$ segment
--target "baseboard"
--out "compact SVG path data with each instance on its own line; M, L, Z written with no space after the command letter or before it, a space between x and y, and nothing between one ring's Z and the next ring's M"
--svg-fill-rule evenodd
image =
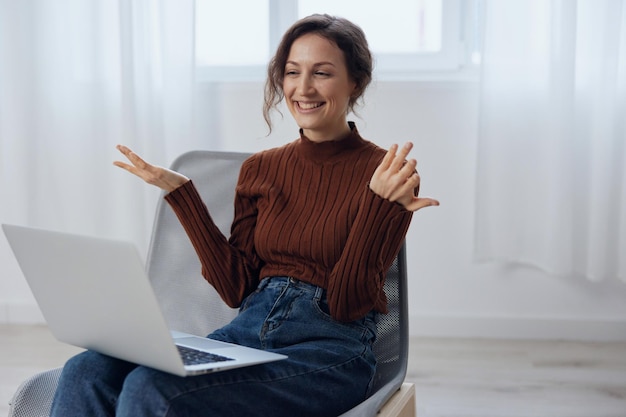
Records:
M412 315L409 319L409 334L416 337L475 338L516 339L564 340L599 341L626 341L626 320L557 319L506 317L469 317ZM37 305L26 303L0 303L0 324L45 324L45 321Z
M573 340L588 341L626 341L626 320L615 320L532 318L506 317L501 318L493 317L465 317L412 315L409 320L409 335L417 337L486 338L505 339Z

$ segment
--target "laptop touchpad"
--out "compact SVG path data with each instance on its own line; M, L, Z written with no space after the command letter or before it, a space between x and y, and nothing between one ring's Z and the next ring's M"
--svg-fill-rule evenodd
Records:
M183 337L179 338L174 338L175 343L185 346L203 350L212 350L222 348L228 348L233 346L223 342L222 342L206 338L198 337Z

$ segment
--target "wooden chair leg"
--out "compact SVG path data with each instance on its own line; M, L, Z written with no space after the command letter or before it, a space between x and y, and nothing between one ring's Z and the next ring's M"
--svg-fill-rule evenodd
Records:
M404 382L401 387L385 404L378 414L379 417L416 417L416 407L415 386L414 384Z

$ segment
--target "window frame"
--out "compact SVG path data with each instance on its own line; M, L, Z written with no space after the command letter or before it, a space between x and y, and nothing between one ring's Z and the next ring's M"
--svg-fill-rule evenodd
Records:
M375 77L379 80L394 80L392 81L431 79L465 79L473 77L475 66L470 61L465 39L468 35L466 28L469 22L463 18L469 8L475 7L480 0L443 0L442 19L442 46L439 52L425 52L410 54L375 54ZM267 64L262 65L248 65L218 66L196 65L196 80L202 82L257 82L266 80ZM297 2L290 0L269 0L269 41L270 51L275 51L284 33L298 18Z

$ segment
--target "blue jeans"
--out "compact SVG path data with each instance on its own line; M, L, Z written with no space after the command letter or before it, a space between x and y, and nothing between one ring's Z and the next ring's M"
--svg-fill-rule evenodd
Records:
M371 313L361 320L348 323L337 322L329 316L324 289L291 278L273 277L262 280L257 290L245 299L238 316L230 323L207 337L288 355L287 360L198 376L183 378L88 351L71 358L64 367L52 408L51 416L181 416L336 416L348 410L365 399L375 372L376 361L371 348L376 336L377 313Z

